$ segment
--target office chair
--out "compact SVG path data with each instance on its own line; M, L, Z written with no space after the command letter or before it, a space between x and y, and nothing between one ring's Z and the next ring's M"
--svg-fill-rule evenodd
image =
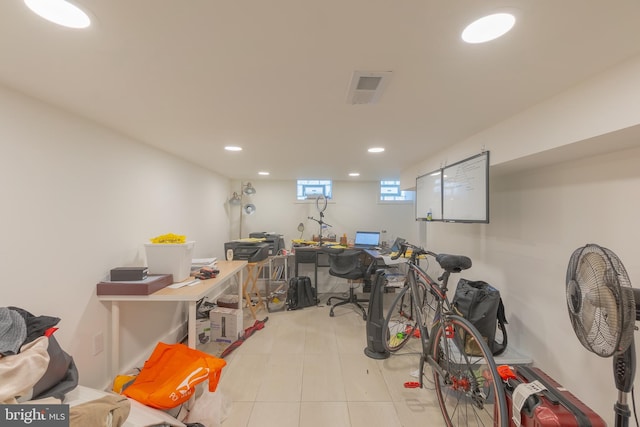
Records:
M329 261L329 274L336 277L347 279L349 283L349 296L345 298L334 296L330 297L327 301L327 305L331 305L331 300L336 299L341 301L331 307L330 313L330 317L334 317L334 308L341 305L352 304L356 306L362 311L363 319L367 319L366 309L359 302L369 302L365 299L360 299L355 295L354 290L355 286L354 281L357 280L367 281L367 267L363 261L363 251L350 249L350 250L330 248L324 249L328 253Z

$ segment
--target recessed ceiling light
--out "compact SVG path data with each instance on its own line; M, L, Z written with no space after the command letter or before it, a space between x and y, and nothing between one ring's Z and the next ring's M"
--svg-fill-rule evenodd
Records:
M463 31L461 37L465 42L473 44L488 42L502 36L512 29L515 23L515 19L514 15L507 13L497 13L483 17L469 24Z
M80 29L89 27L91 21L88 15L75 5L65 0L24 0L24 3L35 13L41 17L49 21L65 27Z
M373 147L368 149L368 152L373 153L377 153L384 152L385 150L384 148L380 147Z
M360 173L356 172L352 172L348 174L349 176L354 177L360 176Z
M238 146L224 146L225 150L230 151L242 151L242 148Z
M266 171L261 171L257 173L260 175L266 176L270 175L270 173Z

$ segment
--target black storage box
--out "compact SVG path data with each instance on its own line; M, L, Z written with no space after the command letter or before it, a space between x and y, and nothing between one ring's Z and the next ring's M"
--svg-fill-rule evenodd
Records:
M148 274L148 267L118 267L110 270L110 281L128 281L143 280L147 278Z

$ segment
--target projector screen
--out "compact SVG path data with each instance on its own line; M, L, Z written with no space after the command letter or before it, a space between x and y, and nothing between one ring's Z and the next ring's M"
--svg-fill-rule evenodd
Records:
M416 178L416 220L430 221L440 221L443 219L442 214L442 172L440 169L418 177ZM428 218L428 212L431 212L431 219Z
M442 220L450 222L464 222L489 223L489 151L466 159L443 168L442 189Z

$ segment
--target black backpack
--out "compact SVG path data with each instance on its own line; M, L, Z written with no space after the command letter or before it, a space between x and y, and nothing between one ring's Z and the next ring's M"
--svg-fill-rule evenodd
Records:
M300 276L298 277L294 277L289 280L289 284L286 301L287 310L294 310L315 305L317 304L316 291L311 284L311 279L306 276Z
M478 330L487 343L494 356L502 354L507 346L507 331L505 326L507 322L503 303L498 290L487 283L482 281L469 281L462 278L458 283L452 303L453 311L469 320ZM463 337L464 351L471 355L479 355L479 346L467 337ZM496 340L497 328L501 333L502 337L501 341Z

